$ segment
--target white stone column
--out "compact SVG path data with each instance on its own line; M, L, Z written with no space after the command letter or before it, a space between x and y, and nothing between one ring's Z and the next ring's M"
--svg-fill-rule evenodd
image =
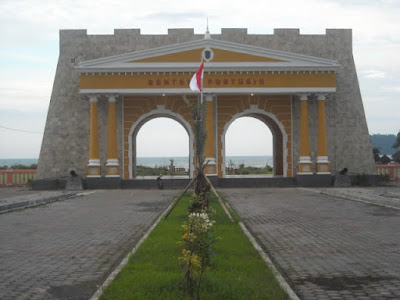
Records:
M330 174L330 164L328 159L327 144L326 125L326 121L325 102L326 98L324 94L319 94L318 97L318 145L317 168L317 174Z
M312 165L310 153L309 137L308 114L308 108L307 103L308 99L308 95L302 94L300 97L300 103L301 107L300 116L300 159L298 163L298 168L297 175L309 175L313 174L312 171Z
M116 95L110 95L106 98L108 98L108 147L107 154L106 173L106 177L120 177L119 166L117 146L116 120Z
M89 160L87 168L88 173L87 177L101 177L101 169L99 151L99 146L98 123L97 106L98 98L96 95L92 95L89 97L90 105L90 141Z

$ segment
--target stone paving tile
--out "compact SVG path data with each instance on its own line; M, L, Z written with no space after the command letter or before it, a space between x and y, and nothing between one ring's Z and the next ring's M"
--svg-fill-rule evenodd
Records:
M108 190L95 192L85 196L54 203L48 205L0 215L0 299L4 300L25 299L88 299L102 283L107 276L138 241L171 201L177 191L141 190Z
M400 299L400 211L393 209L333 197L298 188L266 188L264 189L224 189L223 192L248 227L271 257L301 299Z

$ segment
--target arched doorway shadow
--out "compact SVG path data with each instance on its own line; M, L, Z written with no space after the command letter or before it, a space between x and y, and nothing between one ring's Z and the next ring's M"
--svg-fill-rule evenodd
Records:
M273 137L273 176L287 176L287 158L288 152L286 147L287 143L287 135L283 125L276 117L276 116L268 112L266 112L260 109L249 109L244 111L233 116L232 119L225 124L223 133L221 137L223 146L222 153L223 162L222 163L223 177L227 176L226 175L226 167L227 163L226 158L226 146L225 139L226 133L229 127L233 122L239 118L244 117L252 117L257 119L267 125L271 132Z
M189 139L189 170L188 172L191 179L193 176L194 165L193 164L193 152L194 154L193 145L194 137L191 126L182 116L171 111L163 108L159 108L148 113L143 115L131 126L128 138L129 147L128 148L129 153L128 154L129 162L128 166L129 170L129 179L133 179L136 177L137 157L136 153L137 151L137 137L138 133L144 124L153 119L162 117L171 119L179 123L184 128L188 135Z

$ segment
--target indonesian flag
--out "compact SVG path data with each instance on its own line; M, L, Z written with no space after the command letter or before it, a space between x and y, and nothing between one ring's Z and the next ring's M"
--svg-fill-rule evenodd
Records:
M193 91L202 91L202 81L204 74L204 62L201 63L201 64L194 75L193 76L190 82L190 89Z

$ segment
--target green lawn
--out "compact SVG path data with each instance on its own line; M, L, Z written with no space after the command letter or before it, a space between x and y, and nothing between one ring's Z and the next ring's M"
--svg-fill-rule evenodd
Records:
M111 284L105 290L100 299L106 300L141 299L189 299L185 294L183 273L178 258L180 254L177 242L181 240L181 225L186 219L186 208L189 200L188 196L183 198L170 215L167 220L162 220L129 261L125 267ZM211 269L205 273L202 284L201 299L288 299L287 295L281 288L270 270L236 223L231 223L217 202L213 199L212 206L217 212L216 216L215 235L219 238L214 246L215 252L212 258Z

